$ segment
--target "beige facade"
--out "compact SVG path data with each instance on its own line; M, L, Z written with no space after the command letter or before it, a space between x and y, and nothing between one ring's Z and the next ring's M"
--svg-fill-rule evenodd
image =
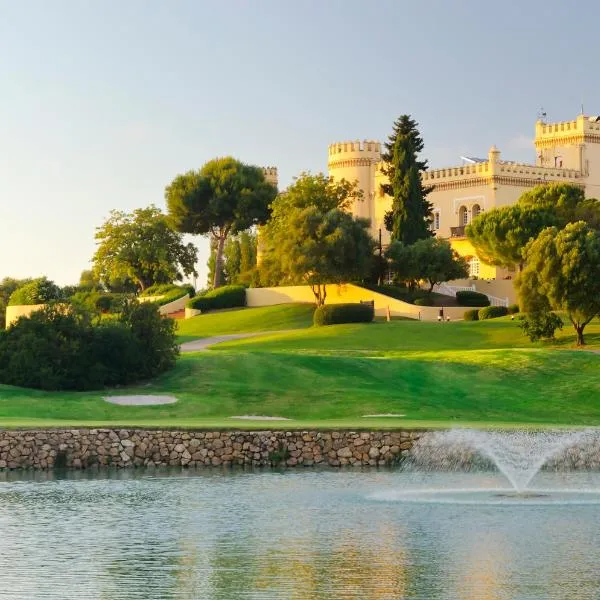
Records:
M523 193L537 185L554 182L563 182L581 186L589 197L600 197L600 118L579 115L575 120L549 124L538 121L535 127L536 160L533 165L502 160L500 152L495 146L491 147L485 159L465 159L461 166L429 170L423 173L423 183L434 188L428 197L433 205L433 228L437 236L450 239L455 249L469 261L472 276L487 279L512 277L509 271L481 263L465 236L464 229L479 213L498 207L514 204ZM381 170L380 156L381 146L376 141L335 143L329 146L328 163L329 174L335 179L356 180L364 195L364 201L356 203L353 212L356 216L371 218L371 234L376 239L381 235L383 245L389 242L389 235L383 223L384 215L391 207L391 198L383 194L380 185L388 180Z

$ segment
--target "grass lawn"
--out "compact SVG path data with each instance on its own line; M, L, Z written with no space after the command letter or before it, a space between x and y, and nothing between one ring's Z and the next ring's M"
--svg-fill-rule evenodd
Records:
M178 322L178 338L180 342L219 335L252 332L285 330L311 327L314 306L310 304L283 304L274 306L217 311Z
M451 425L510 426L535 425L600 425L600 354L573 349L574 337L571 328L566 326L555 345L530 344L514 321L507 318L478 322L433 323L412 321L399 321L314 328L310 327L310 306L292 305L263 309L248 309L203 315L180 324L181 341L226 333L264 331L299 327L303 329L224 343L204 352L183 355L174 370L145 385L118 390L110 393L175 394L179 399L178 404L153 407L128 407L109 405L102 400L103 393L50 393L0 386L0 422L1 426L132 425L147 427L270 428L347 427L352 428L445 427ZM228 419L233 415L266 415L288 417L294 421L254 422ZM590 324L586 336L591 348L600 348L600 321ZM363 414L400 413L401 418L363 418Z

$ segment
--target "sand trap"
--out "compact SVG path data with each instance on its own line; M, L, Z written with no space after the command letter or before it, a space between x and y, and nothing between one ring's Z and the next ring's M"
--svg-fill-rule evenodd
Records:
M129 395L125 396L114 396L104 397L105 401L113 404L129 406L147 406L171 404L176 403L177 399L173 396L161 395Z
M407 415L403 414L399 414L388 413L384 414L374 414L364 415L361 417L366 418L380 418L384 417L385 418L392 417L396 417L396 418L400 417L404 417Z
M240 416L232 416L228 418L233 419L249 420L266 421L282 421L293 420L291 419L282 417L272 416L261 416L245 415Z

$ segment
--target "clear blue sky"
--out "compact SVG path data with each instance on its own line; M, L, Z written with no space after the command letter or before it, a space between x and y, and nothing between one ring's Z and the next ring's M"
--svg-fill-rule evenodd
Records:
M346 139L385 139L396 116L409 112L420 124L427 156L434 167L457 163L461 154L485 155L492 142L502 150L504 159L535 160L531 142L537 112L542 105L551 119L574 119L583 101L586 113L600 113L597 40L600 6L596 1L516 0L485 2L449 0L355 0L213 0L0 0L0 278L46 275L62 284L76 281L94 253L94 231L112 208L127 210L152 204L164 207L164 188L176 174L199 166L215 156L231 154L249 163L278 166L283 187L301 170L326 171L327 144ZM201 281L206 277L207 242L199 240Z

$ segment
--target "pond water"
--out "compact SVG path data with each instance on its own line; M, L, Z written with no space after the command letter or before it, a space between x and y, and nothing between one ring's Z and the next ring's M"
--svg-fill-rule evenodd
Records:
M425 473L390 470L317 471L300 469L281 472L124 471L109 473L85 473L22 475L0 474L0 595L2 599L90 598L127 600L185 598L218 599L458 599L462 600L591 599L600 597L600 475L592 473L538 473L525 494L514 494L504 477L496 472L460 473Z

